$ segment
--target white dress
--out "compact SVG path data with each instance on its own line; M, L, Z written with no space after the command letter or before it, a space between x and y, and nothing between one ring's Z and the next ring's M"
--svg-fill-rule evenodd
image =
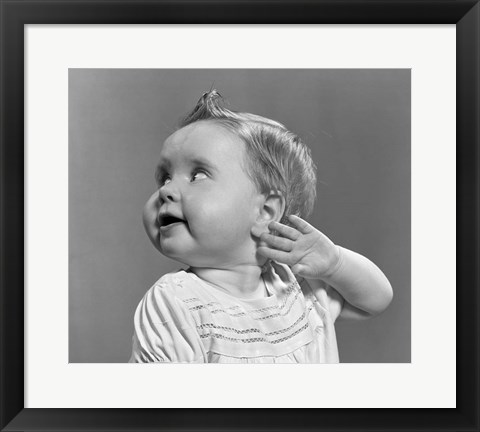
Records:
M260 299L246 300L235 297L208 284L192 273L184 270L164 275L145 295L138 306L135 315L132 355L129 362L143 363L152 362L203 363L338 363L339 359L333 319L329 310L329 293L331 289L321 281L297 281L287 265L276 264L267 266L267 271L262 275L270 296Z

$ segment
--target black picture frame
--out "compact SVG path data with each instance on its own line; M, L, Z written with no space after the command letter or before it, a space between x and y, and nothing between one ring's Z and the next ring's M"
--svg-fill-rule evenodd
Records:
M415 431L419 430L472 431L479 430L479 278L479 219L479 171L480 99L479 95L480 59L480 0L417 0L395 1L382 0L300 1L162 1L158 0L142 1L90 1L0 0L1 28L1 182L1 259L0 263L1 345L0 427L2 431L37 430L133 430L307 430L337 431L356 430ZM457 354L457 408L451 409L241 409L24 409L24 126L24 24L157 24L161 23L214 24L456 24L457 72Z

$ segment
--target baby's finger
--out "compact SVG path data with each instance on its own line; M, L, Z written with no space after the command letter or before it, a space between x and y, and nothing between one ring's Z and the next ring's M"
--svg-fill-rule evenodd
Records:
M299 238L301 234L295 229L286 225L280 223L275 221L274 221L269 224L269 229L277 231L278 233L287 238L295 241Z
M258 253L267 258L275 261L289 265L293 265L293 261L290 254L286 252L261 246L257 248Z
M279 250L287 251L287 252L291 251L293 247L293 243L291 240L281 237L275 236L267 233L263 233L260 237L261 240L265 242L269 246Z
M251 230L251 234L255 237L259 238L263 232L264 232L262 228L254 226L252 226Z
M289 215L288 218L300 232L304 234L308 234L314 230L315 228L307 222L300 218L300 217L293 215Z

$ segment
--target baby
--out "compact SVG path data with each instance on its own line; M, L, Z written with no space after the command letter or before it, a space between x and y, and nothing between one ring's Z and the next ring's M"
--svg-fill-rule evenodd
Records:
M203 95L193 110L163 145L156 171L158 189L147 202L143 214L145 228L151 241L162 254L185 265L187 269L162 276L145 295L136 309L131 362L250 363L337 363L339 359L334 326L336 318L361 319L377 315L386 309L392 298L392 288L383 273L368 259L337 245L303 219L312 211L316 193L316 174L309 150L299 138L278 122L249 113L239 113L226 109L218 92L213 90Z

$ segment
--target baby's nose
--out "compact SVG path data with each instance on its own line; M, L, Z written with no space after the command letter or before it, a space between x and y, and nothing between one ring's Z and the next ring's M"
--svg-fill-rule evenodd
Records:
M170 181L162 186L159 191L159 196L160 200L164 202L171 201L173 202L178 201L179 197L179 193L178 189L174 186L172 181Z

